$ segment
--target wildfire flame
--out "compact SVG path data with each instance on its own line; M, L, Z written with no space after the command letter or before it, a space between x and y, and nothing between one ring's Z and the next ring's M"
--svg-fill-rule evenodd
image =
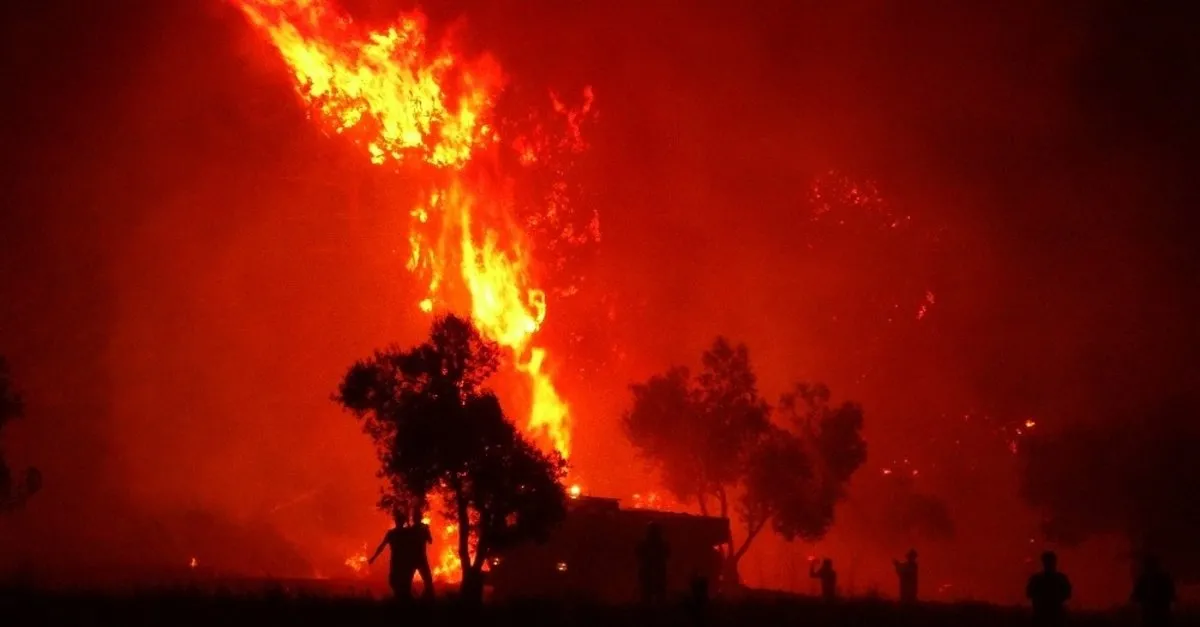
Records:
M564 137L551 138L540 124L505 141L497 130L495 104L505 82L500 66L486 55L468 60L445 45L431 46L426 37L426 19L419 12L401 15L392 27L371 32L358 26L330 0L231 0L273 45L291 71L298 94L314 123L331 135L343 136L361 148L373 165L417 170L426 187L408 213L410 217L408 270L427 281L428 293L416 303L425 314L446 308L468 313L481 333L508 349L514 369L528 378L530 405L525 429L566 458L571 452L569 410L548 373L546 349L533 342L547 315L546 292L535 285L532 243L515 213L511 179L502 170L498 150L512 150L520 167L533 167L564 151L579 153L585 146L579 126L593 106L593 92L586 87L582 107L574 110L551 93L551 106L566 125ZM442 528L440 554L432 569L436 579L456 582L462 575L457 549L458 526L450 523ZM566 185L559 182L545 200L544 216L524 220L525 225L554 225L563 208ZM585 237L567 227L562 240L573 244L589 236L598 240L598 222L593 220ZM345 561L357 573L366 569L365 550Z
M345 560L345 565L349 567L357 575L363 575L369 570L369 559L367 555L368 546L364 544L360 550L349 557Z
M443 528L441 536L443 547L437 562L430 566L435 579L453 583L461 580L461 561L457 553L458 524L446 524Z
M376 31L363 30L328 0L232 0L271 42L292 71L297 92L316 124L361 146L373 164L424 168L428 187L423 200L409 211L411 217L409 270L427 279L429 293L416 304L427 314L441 308L466 310L483 334L509 349L515 369L528 377L531 401L526 428L565 457L570 455L569 410L546 370L546 350L532 341L546 317L546 294L534 284L530 244L513 213L510 186L494 155L502 141L495 124L495 102L505 83L500 66L487 55L467 60L445 45L432 48L426 38L426 20L420 12L402 15L392 27ZM579 122L592 106L592 92L587 89L583 108L574 111L552 96L553 110L567 121L568 137L557 144L582 149ZM539 142L519 135L509 148L521 151L517 162L527 166L538 161ZM468 303L455 298L464 289Z

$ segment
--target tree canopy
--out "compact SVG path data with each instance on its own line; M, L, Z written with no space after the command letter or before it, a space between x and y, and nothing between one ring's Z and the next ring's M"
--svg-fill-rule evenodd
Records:
M514 543L544 537L565 515L566 495L561 483L567 464L557 453L544 453L522 435L506 417L496 396L484 384L499 366L499 346L484 339L469 321L450 315L435 320L429 341L408 349L389 348L353 365L345 376L334 399L359 419L365 431L375 442L380 462L380 476L387 481L379 506L387 511L425 511L434 497L447 516L458 523L464 594L481 595L481 571L489 554Z
M1159 556L1181 581L1200 582L1200 544L1194 532L1200 522L1200 502L1193 496L1200 487L1200 428L1196 422L1200 404L1194 398L1174 398L1146 408L1141 416L1095 416L1054 431L1048 430L1027 438L1021 451L1025 465L1022 481L1022 495L1043 514L1043 532L1051 539L1068 545L1079 543L1094 535L1117 535L1128 540L1133 556L1147 552Z
M685 367L675 367L631 386L633 405L623 416L624 432L644 459L658 471L665 488L681 501L693 501L706 516L714 503L718 515L726 517L735 512L747 533L740 545L728 547L726 555L728 576L736 577L736 565L759 533L768 526L790 541L797 537L813 540L823 537L833 522L835 504L845 497L846 483L866 459L866 445L861 436L863 411L856 403L831 404L829 388L819 384L799 384L774 408L760 396L747 348L720 337L702 354L700 371L694 375ZM788 424L781 426L772 423L773 411Z

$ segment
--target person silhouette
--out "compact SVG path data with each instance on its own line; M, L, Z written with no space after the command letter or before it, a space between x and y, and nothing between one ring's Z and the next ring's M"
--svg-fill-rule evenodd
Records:
M432 544L432 536L430 528L424 521L422 515L418 512L414 512L412 519L412 525L409 537L411 544L409 548L412 552L412 559L416 570L422 580L423 588L422 596L427 599L432 599L434 595L434 584L433 577L427 554L427 547ZM412 575L410 571L407 576L411 585Z
M413 516L415 523L410 526L407 515L398 510L393 513L394 527L386 533L378 548L367 562L372 565L386 547L389 551L389 584L396 599L402 601L412 600L412 580L415 573L419 571L424 585L423 598L433 598L433 585L431 572L426 555L425 546L432 541L428 526L423 524L417 514Z
M380 556L386 547L389 551L389 576L388 580L394 596L397 600L408 600L412 598L411 583L411 574L408 580L404 581L403 575L404 571L411 571L411 534L407 526L407 517L400 510L394 510L393 515L394 527L386 532L381 542L374 553L367 561L370 566Z
M1143 623L1147 627L1167 627L1170 623L1172 605L1176 599L1173 579L1161 567L1155 556L1148 556L1144 559L1142 571L1136 580L1132 594L1132 601L1141 606Z
M823 599L828 602L836 601L837 593L837 574L833 567L833 563L832 559L825 559L820 562L819 569L817 562L813 562L810 568L810 577L820 580Z
M1057 570L1057 556L1053 551L1046 551L1041 558L1043 570L1029 577L1025 594L1032 604L1034 623L1040 626L1052 626L1061 625L1066 616L1065 604L1072 596L1072 589L1068 577Z
M902 603L913 603L917 602L918 576L917 552L913 549L907 553L905 561L893 560L895 569L899 580L899 598Z
M639 564L639 580L643 601L650 603L660 602L665 599L667 580L667 561L670 553L668 545L663 537L660 525L656 522L652 522L647 525L646 535L637 547L637 556Z

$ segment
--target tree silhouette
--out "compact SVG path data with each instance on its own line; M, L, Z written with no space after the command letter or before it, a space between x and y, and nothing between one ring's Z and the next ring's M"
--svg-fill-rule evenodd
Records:
M854 473L866 461L866 444L861 435L863 423L863 412L860 405L847 401L835 407L830 405L831 391L823 384L797 383L792 392L782 396L779 405L780 411L816 453L823 462L818 479L837 500L844 497L846 483Z
M862 409L850 402L831 408L826 386L802 384L781 399L780 406L792 429L771 425L772 407L758 395L756 378L746 348L718 337L702 357L702 369L696 377L680 366L631 386L633 405L622 417L626 435L644 459L658 471L665 488L681 501L694 501L705 516L715 502L719 516L728 517L733 510L743 524L747 534L740 544L726 547L726 576L737 582L737 565L759 533L768 526L788 540L798 537L812 540L822 537L832 524L835 504L844 497L846 482L865 460L866 448L861 436Z
M22 481L14 481L11 470L8 466L3 450L0 448L0 512L11 511L21 506L35 493L40 490L42 482L41 472L32 467L26 469ZM11 380L6 361L0 356L0 433L10 421L22 416L24 408L23 400L16 390Z
M560 455L542 453L508 421L495 395L483 385L499 366L499 346L482 338L469 321L448 315L435 320L429 341L410 349L389 348L351 366L334 398L360 420L366 433L374 440L381 465L379 475L387 481L379 506L387 511L423 511L436 496L448 517L458 522L459 536L458 554L463 568L462 591L465 597L477 600L482 594L482 568L490 553L520 541L543 538L565 515L566 495L560 483L567 467Z
M1043 532L1051 539L1068 545L1079 543L1094 535L1118 535L1128 540L1134 558L1146 553L1159 556L1176 577L1185 582L1200 582L1200 543L1194 531L1200 523L1200 502L1193 496L1200 487L1200 428L1195 421L1200 412L1200 400L1185 398L1169 398L1147 408L1141 416L1099 416L1027 437L1021 450L1025 463L1021 494L1043 514Z

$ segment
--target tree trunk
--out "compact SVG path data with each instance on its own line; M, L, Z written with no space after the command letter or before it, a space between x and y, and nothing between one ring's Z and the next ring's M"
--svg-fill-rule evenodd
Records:
M738 569L738 565L741 555L739 554L731 554L724 561L722 573L722 588L727 591L734 591L742 587L742 583Z
M466 579L466 573L471 564L469 548L470 522L468 507L465 499L459 497L457 501L458 535L458 550L460 562L464 583Z
M761 521L747 520L747 536L740 547L735 550L730 542L730 549L724 564L724 569L722 575L723 583L731 589L741 588L742 582L738 569L738 565L753 541L766 524L766 517Z
M460 595L464 604L470 606L482 606L484 589L484 577L481 567L473 565L468 565L464 564L462 571L462 581L460 587Z

